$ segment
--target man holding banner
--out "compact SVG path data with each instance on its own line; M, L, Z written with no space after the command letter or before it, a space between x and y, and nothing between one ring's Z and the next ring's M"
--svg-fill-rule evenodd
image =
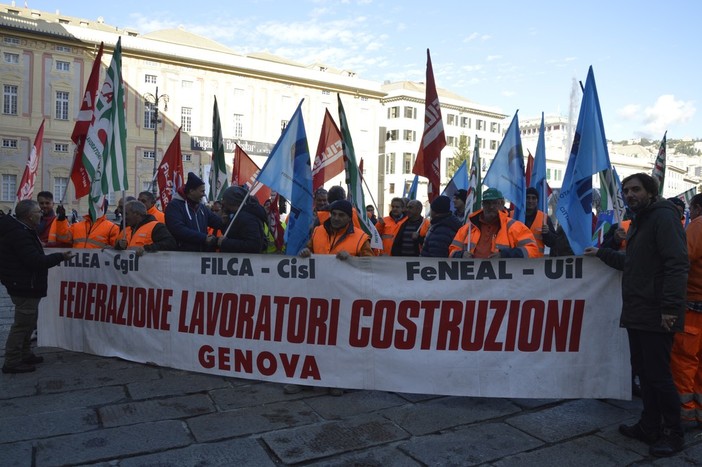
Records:
M676 209L668 200L658 198L658 185L650 175L638 172L624 179L622 185L626 203L634 215L628 235L625 255L609 248L586 247L585 255L598 257L606 264L623 272L622 283L623 302L620 325L627 329L633 372L639 376L642 392L643 410L639 421L633 425L620 425L620 433L650 445L650 454L658 457L671 456L684 447L684 435L681 423L680 398L673 381L670 362L674 333L682 331L686 301L686 289L689 265L685 234Z

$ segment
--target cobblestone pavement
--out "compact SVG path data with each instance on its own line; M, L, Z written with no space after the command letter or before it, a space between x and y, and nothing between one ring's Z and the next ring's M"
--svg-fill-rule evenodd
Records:
M100 465L105 466L270 466L279 465L350 466L545 466L702 465L702 431L688 432L686 450L671 459L649 458L647 446L618 434L618 424L635 422L640 409L640 400L548 400L453 397L350 390L341 397L333 397L320 389L306 390L294 395L284 395L281 385L187 372L49 348L40 348L36 351L46 359L34 374L0 375L0 466ZM12 321L13 307L3 288L0 292L0 340L3 346Z

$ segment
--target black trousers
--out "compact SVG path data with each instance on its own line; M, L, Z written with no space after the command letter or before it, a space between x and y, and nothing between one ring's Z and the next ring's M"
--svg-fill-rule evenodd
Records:
M680 410L681 404L679 395L673 381L670 364L670 357L674 334L665 332L654 332L631 329L627 329L628 334L632 368L635 374L639 375L642 394L643 408L640 423L642 428L649 433L669 432L676 435L683 436L683 430L681 425Z

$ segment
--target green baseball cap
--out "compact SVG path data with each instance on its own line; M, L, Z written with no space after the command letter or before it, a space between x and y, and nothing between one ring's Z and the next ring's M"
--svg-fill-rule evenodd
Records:
M495 200L504 199L504 197L502 193L498 190L494 188L490 188L483 192L482 199L484 201L490 201Z

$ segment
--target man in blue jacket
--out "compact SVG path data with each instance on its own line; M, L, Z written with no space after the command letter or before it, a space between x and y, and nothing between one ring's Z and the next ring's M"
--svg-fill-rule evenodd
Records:
M178 249L182 251L214 251L218 240L215 235L208 235L207 228L219 229L223 226L221 218L211 212L202 202L205 195L205 183L195 173L189 172L185 185L178 189L166 208L165 215L166 226L178 243Z
M43 357L33 354L30 347L31 332L36 328L39 302L47 293L48 269L57 265L64 260L70 259L74 254L69 251L61 253L44 254L43 247L36 230L42 218L42 212L37 202L32 200L23 200L17 204L14 217L8 215L0 217L0 280L6 288L15 307L14 321L7 339L5 350L5 361L2 369L2 373L24 373L36 371L35 365L43 362Z

